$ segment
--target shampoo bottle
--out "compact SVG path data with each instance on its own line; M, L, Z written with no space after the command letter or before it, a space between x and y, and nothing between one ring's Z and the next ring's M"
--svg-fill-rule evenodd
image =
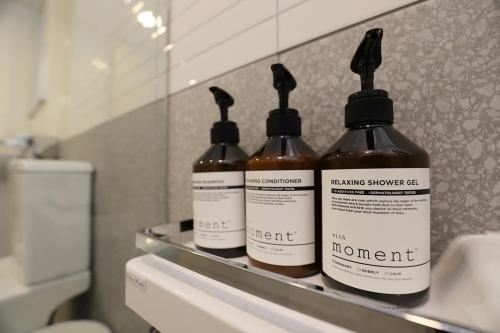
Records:
M296 86L295 80L289 71L281 64L275 64L271 66L274 78L273 83L279 94L279 108L270 112L267 121L267 141L249 160L246 165L246 195L247 251L250 263L257 267L294 277L301 277L311 275L319 271L320 263L319 231L320 227L318 206L319 200L316 186L319 181L319 157L301 138L301 120L297 110L288 107L288 95Z
M382 61L381 49L382 29L372 29L366 33L351 62L351 70L361 76L361 90L351 95L345 108L345 126L348 130L328 151L321 159L322 177L322 198L323 276L326 283L336 288L387 302L410 306L418 303L425 299L430 283L430 178L428 154L393 127L393 103L386 90L374 89L374 73Z
M239 146L239 133L236 123L228 120L228 108L234 104L233 98L225 91L217 87L209 87L220 109L221 120L214 123L211 132L211 147L194 163L192 180L193 196L194 243L198 249L227 258L245 255L245 211L244 188L244 169L248 156Z

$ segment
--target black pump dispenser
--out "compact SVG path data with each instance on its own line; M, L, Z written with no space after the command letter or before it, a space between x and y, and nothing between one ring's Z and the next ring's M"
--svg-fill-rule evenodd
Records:
M228 108L234 104L234 100L232 96L224 90L215 86L213 86L208 89L213 93L216 104L218 104L220 109L221 120L214 123L211 132L211 143L227 143L232 144L239 143L239 131L235 122L228 120Z
M271 69L273 73L273 86L278 91L279 99L279 108L269 112L269 116L267 120L267 136L285 135L300 136L301 134L301 120L296 109L292 109L288 107L289 93L296 88L296 82L293 76L287 68L282 63L272 64Z
M380 65L382 61L381 45L383 34L383 30L378 28L367 31L352 59L350 67L353 72L360 75L361 83L361 90L349 96L347 104L345 108L345 126L350 127L356 124L363 123L393 123L393 102L388 96L387 91L379 89L374 89L374 72Z

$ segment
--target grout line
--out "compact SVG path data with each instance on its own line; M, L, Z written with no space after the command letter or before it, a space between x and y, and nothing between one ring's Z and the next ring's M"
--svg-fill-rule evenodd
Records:
M277 57L292 50L326 37L343 32L343 31L379 18L393 14L398 11L401 11L414 6L427 2L432 0L418 0L413 2L380 14L338 29L308 40L280 51L278 53L270 54L241 65L232 69L218 74L198 82L197 84L185 87L172 93L167 93L167 97L174 96L207 82L239 70L268 58ZM295 5L280 13L281 14L310 0L304 0L304 1ZM178 66L171 67L173 68L168 68L167 72L171 71L171 69Z
M278 0L276 0L277 12L271 16L267 17L256 23L230 36L229 36L222 40L186 58L186 62L191 61L199 57L205 53L231 40L232 39L237 37L242 34L275 17L277 18L277 42L276 53L274 53L278 55L278 62L280 57L279 44L279 15L299 6L305 3L310 0L305 0L288 8L282 12L278 12L279 8L278 7ZM182 65L178 63L169 66L169 70L172 70Z
M216 18L230 10L235 7L241 3L242 3L242 0L238 0L225 7L220 11L215 14L211 17L207 19L199 24L195 26L190 30L186 32L185 33L174 40L172 40L172 43L176 43L188 36L200 28L214 20Z
M121 73L118 75L114 75L116 79L122 79L126 77L136 70L141 66L145 65L148 62L153 58L155 58L158 56L158 52L155 47L155 50L148 56L135 66L122 73ZM116 70L114 70L113 73L116 73ZM162 51L159 52L163 53Z
M111 100L114 101L119 98L129 93L135 89L144 85L151 81L152 81L158 78L162 75L167 73L167 70L163 70L162 72L156 73L151 77L143 81L138 82L140 83L135 82L131 88L127 89L123 92L122 91L119 95L113 96L112 96ZM97 90L86 96L84 97L86 98L81 99L74 104L74 107L79 107L83 105L88 104L88 101L95 98L102 91L101 89L97 89ZM113 91L113 89L111 89L111 94Z
M151 39L150 34L155 31L154 27L153 29L148 29L148 33L146 38L142 39L137 43L133 45L130 46L131 51L127 52L121 57L114 62L114 66L118 65L123 62L125 58L126 58L131 54L139 49L149 40L156 41L156 39ZM129 37L128 40L130 41L136 33L140 31L145 31L142 29L146 29L138 24L139 29L135 29L131 34L124 35ZM155 6L154 11L159 13L158 7ZM166 17L164 17L164 12L161 16L166 20ZM123 42L125 39L124 37L121 41Z
M71 140L76 138L81 135L87 134L89 132L101 127L107 126L109 121L116 120L128 116L129 113L138 111L144 108L150 107L158 103L166 103L165 97L158 98L141 106L136 107L128 111L123 112L119 114L112 114L102 122L96 124L96 125L82 130L76 131L76 133L69 135L64 138L64 141ZM82 117L76 116L80 119Z
M133 45L130 45L130 50L132 51L127 52L121 57L114 62L114 66L121 64L127 58L132 54L137 51L141 49L146 43L148 41L156 41L156 39L151 39L150 34L146 34L146 38L139 40L139 42ZM139 26L140 28L134 31L128 40L130 41L136 33L140 31L144 31L144 28ZM154 32L154 29L151 29L151 33Z
M247 32L268 21L271 19L275 18L276 16L274 13L273 15L263 19L242 30L241 30L230 36L229 36L222 40L194 54L186 59L186 61L191 61L197 58L211 50Z
M289 7L284 10L279 12L279 14L282 14L303 4L309 1L310 0L304 0L300 2Z
M141 82L135 85L129 89L123 92L118 95L114 96L112 96L111 100L114 101L115 101L123 96L127 95L137 89L161 77L162 75L167 73L167 70L166 70L159 73L157 73L153 76L152 77Z
M178 94L188 91L188 90L196 87L210 81L215 80L224 76L230 73L231 73L235 72L244 68L265 60L277 57L277 54L271 54L258 59L257 59L241 65L232 69L226 71L200 81L195 84L196 85L187 86L176 91L172 93L167 93L167 99ZM167 74L171 71L167 70Z
M276 52L278 55L277 60L278 64L280 61L279 48L280 42L279 44L280 38L279 20L280 18L279 5L279 1L281 0L277 0L275 1L276 5Z
M183 16L187 11L193 7L198 3L200 2L200 0L196 0L192 2L178 13L176 16L171 17L170 22L171 23L175 21L177 19ZM172 1L174 0L170 0Z
M344 31L369 22L370 21L378 19L392 14L398 11L404 10L410 7L418 5L424 2L430 1L432 0L417 0L412 2L377 15L356 22L329 32L307 40L298 44L291 46L280 51L281 54L285 53L305 45L311 43L315 42L319 40L335 34L340 33ZM310 1L306 0L303 2Z

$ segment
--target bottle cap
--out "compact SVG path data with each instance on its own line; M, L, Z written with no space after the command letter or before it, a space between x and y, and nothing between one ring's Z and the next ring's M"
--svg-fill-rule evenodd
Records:
M374 122L393 123L393 102L388 96L388 92L380 89L374 89L374 72L380 65L382 61L381 45L383 34L383 30L379 28L375 28L366 32L365 35L353 57L350 67L353 72L360 75L361 83L361 90L349 96L347 105L345 107L345 126L349 127L357 123L365 122L367 123Z
M208 88L214 96L215 101L218 105L220 110L221 120L213 123L211 130L211 143L228 143L232 144L239 143L239 131L235 122L228 120L228 108L234 104L234 100L232 96L221 88L214 86Z
M270 111L267 120L267 136L284 135L301 136L301 119L296 109L292 109L288 107L289 92L296 88L296 82L294 78L287 68L282 64L278 63L272 65L271 68L273 75L273 86L278 91L279 101L279 108L274 110Z

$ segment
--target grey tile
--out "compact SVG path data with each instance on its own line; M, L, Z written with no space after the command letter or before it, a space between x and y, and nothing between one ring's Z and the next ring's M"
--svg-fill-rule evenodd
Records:
M396 127L430 152L432 160L432 255L435 260L452 239L459 235L500 229L500 83L499 3L492 0L429 0L382 16L249 65L168 97L168 113L165 100L156 102L104 124L63 143L61 149L62 158L89 160L96 166L94 228L94 285L90 293L84 297L90 316L108 323L115 332L144 332L148 325L124 305L124 267L126 260L138 254L133 245L134 230L166 221L172 222L192 217L190 180L192 163L209 147L209 133L211 125L218 118L218 110L207 87L218 84L235 96L236 104L230 111L230 118L238 122L243 149L252 154L265 140L265 121L268 111L276 107L277 101L269 66L279 60L288 66L297 77L298 87L291 95L291 106L299 109L303 122L304 139L322 154L343 132L343 110L347 96L359 88L357 77L349 71L349 61L364 31L377 26L384 28L384 61L376 76L376 86L388 90L395 103Z
M91 318L101 320L109 325L114 332L146 332L148 324L126 306L124 300L125 263L131 258L139 254L135 248L135 231L148 226L164 223L166 211L165 193L166 161L166 100L160 100L95 128L63 143L61 147L61 156L65 159L80 159L92 162L96 170L94 191L93 244L92 255L93 283L92 288L83 301Z
M462 234L481 233L490 230L500 230L500 130L500 83L499 3L492 0L457 1L434 0L423 2L343 30L286 52L279 56L281 62L291 69L298 81L298 87L291 95L291 105L300 111L303 122L304 139L322 154L343 133L344 107L348 96L359 89L359 80L349 69L350 60L365 30L375 27L384 27L383 64L376 74L376 87L388 90L395 103L395 126L431 153L432 163L432 258L437 259L452 238ZM217 116L216 109L207 90L210 84L219 84L236 96L236 104L231 113L241 129L242 146L251 154L264 140L264 128L267 111L273 108L275 100L269 66L277 57L272 57L224 75L216 79L174 95L169 99L169 153L168 200L170 207L169 221L191 217L191 202L189 181L191 164L207 147L210 126Z
M277 61L277 57L273 56L260 61L171 96L168 101L168 114L169 131L167 191L168 197L169 213L168 217L169 221L178 221L192 217L191 186L191 177L192 165L210 146L210 130L212 123L218 120L219 110L208 88L213 85L219 86L231 93L235 99L235 105L229 109L229 117L238 123L242 148L251 153L265 141L265 123L267 112L277 106L277 98L272 87L272 77L269 65Z

